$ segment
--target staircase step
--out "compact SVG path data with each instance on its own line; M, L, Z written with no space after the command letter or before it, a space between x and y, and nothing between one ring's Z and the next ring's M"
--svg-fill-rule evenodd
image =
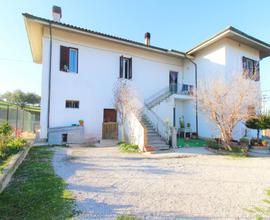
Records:
M150 146L157 150L166 150L170 148L170 146L165 144L161 145L155 144L149 144L149 146Z
M167 145L166 142L159 139L160 140L148 140L148 145Z

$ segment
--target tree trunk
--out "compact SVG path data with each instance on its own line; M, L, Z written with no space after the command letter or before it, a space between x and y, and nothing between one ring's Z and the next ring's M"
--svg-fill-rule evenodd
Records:
M257 142L259 145L259 141L260 131L261 130L257 129Z

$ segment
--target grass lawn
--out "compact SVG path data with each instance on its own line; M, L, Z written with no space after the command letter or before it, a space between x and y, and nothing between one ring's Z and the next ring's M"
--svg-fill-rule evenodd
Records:
M177 146L180 147L203 147L207 146L205 140L199 139L192 139L186 140L183 138L178 138L177 141Z
M9 185L1 195L0 193L0 219L8 219L12 220L19 219L66 219L71 217L76 214L74 201L71 192L66 189L66 184L63 179L56 175L51 162L52 160L53 153L50 148L44 147L33 147L30 151L27 157L18 169Z

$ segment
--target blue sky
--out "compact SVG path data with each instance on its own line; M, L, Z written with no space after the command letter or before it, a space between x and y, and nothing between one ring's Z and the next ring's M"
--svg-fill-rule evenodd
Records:
M144 38L144 33L147 31L151 33L151 44L157 46L185 51L230 25L235 27L253 36L270 43L270 31L269 27L270 15L269 11L270 5L270 0L229 0L225 1L209 0L110 0L78 0L74 1L66 0L0 0L0 25L1 29L0 40L0 94L8 90L20 89L33 92L40 94L41 86L41 66L33 63L23 20L21 13L26 12L39 16L47 18L51 18L51 9L52 5L57 5L62 8L63 18L63 22L130 39L143 42ZM270 59L268 58L261 61L261 81L263 90L270 89Z

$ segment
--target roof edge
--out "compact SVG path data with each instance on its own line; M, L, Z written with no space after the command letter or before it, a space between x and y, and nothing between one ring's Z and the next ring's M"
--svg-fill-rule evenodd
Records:
M149 45L151 46L148 46L143 43L123 38L103 33L75 26L68 24L47 19L32 15L28 13L22 13L25 19L26 18L30 19L35 20L40 23L46 24L50 24L53 26L58 26L61 28L68 29L79 32L82 32L86 34L113 41L132 46L141 48L143 49L170 55L183 57L183 59L186 55L186 53L184 52L179 51L175 50L171 50L155 46Z
M222 31L214 35L208 39L200 43L186 52L189 55L191 55L196 52L212 44L211 42L215 42L220 39L221 39L225 36L230 33L232 33L247 39L248 40L264 47L270 51L270 44L267 43L252 36L245 33L234 27L230 26L229 26Z

